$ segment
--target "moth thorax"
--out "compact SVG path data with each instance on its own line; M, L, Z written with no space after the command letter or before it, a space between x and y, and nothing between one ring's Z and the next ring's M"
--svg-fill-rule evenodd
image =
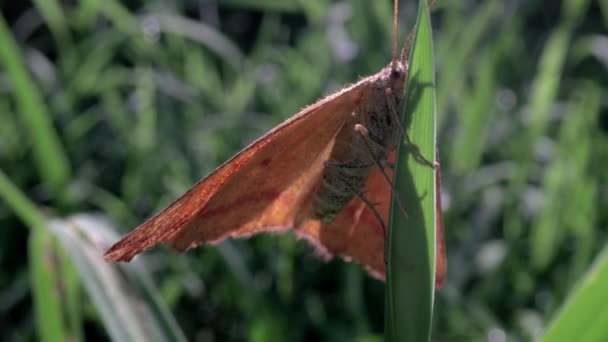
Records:
M362 194L365 182L373 168L387 160L389 150L395 148L401 126L395 121L396 113L393 113L399 105L400 99L392 96L387 96L385 82L385 88L378 87L383 82L377 82L368 88L355 115L355 120L344 126L336 136L336 144L325 167L316 195L313 205L313 217L317 218L326 223L332 222L339 213L353 198ZM359 125L364 126L359 131L355 128Z
M362 123L367 129L369 133L369 138L376 143L386 149L391 149L395 147L400 133L400 124L397 122L401 106L401 102L402 95L393 92L388 96L387 91L388 87L375 87L371 90L369 95L374 100L365 102L362 109L362 115L361 119Z

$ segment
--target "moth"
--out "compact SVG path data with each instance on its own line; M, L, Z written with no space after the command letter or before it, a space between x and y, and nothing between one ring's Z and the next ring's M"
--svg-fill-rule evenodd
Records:
M328 259L334 255L362 264L370 274L380 279L385 279L385 241L391 196L392 164L403 129L398 114L402 105L408 70L407 53L409 43L405 44L400 59L397 54L397 1L395 1L393 57L389 64L377 73L324 98L309 106L262 136L197 183L181 197L116 243L104 254L107 261L129 261L137 254L159 243L168 242L173 249L181 252L203 243L218 243L228 238L246 238L262 232L284 232L292 229L296 236L311 243L319 255ZM442 238L443 234L441 224L437 224L437 263L436 286L441 286L445 273L445 255Z

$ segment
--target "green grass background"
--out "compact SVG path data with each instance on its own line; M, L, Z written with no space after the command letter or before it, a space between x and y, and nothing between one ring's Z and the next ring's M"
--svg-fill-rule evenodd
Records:
M160 247L121 270L99 262L99 251L166 204L249 142L314 100L383 67L390 60L392 1L216 0L194 1L41 0L0 3L0 341L112 338L126 340L142 337L171 340L279 340L378 341L383 338L384 285L366 276L360 267L335 260L327 264L315 258L309 247L289 236L264 236L199 248L178 256ZM444 217L450 269L445 288L436 294L432 338L441 341L535 341L608 340L608 314L606 310L607 263L608 185L608 1L573 0L553 1L470 1L440 0L432 16L436 78L438 143L442 164ZM417 1L401 1L401 43L415 21Z

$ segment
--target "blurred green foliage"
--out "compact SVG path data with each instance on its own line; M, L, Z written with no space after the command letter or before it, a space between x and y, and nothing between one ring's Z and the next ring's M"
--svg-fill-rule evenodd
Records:
M43 231L45 217L68 218L75 214L102 213L123 234L168 203L250 141L321 96L379 70L390 61L392 1L267 1L258 0L146 1L90 0L67 2L41 0L30 2L2 2L0 21L0 171L0 340L87 339L111 336L98 302L84 293L90 282L77 263ZM580 310L597 311L604 303L596 296L577 295L560 311L571 290L602 289L594 281L606 267L589 267L606 243L608 216L608 2L584 0L541 1L537 0L471 1L441 0L432 17L436 64L438 129L449 267L446 288L437 294L433 335L438 340L526 341L538 338L558 312L563 313L557 323L580 330L589 326ZM336 261L325 263L316 259L308 246L288 236L264 236L199 248L179 256L160 248L146 254L137 269L151 273L157 292L188 340L281 340L380 341L383 333L383 284L366 276L358 266ZM401 1L402 28L410 27L416 12L416 1ZM81 232L82 246L108 246ZM158 304L147 285L139 285L144 297ZM598 341L607 339L605 329L591 330ZM587 271L595 278L575 286ZM168 323L169 337L181 338ZM164 318L161 304L151 311Z

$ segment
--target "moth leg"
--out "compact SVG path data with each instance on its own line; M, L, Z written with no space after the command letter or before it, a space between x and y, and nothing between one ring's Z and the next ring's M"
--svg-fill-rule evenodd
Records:
M388 230L386 224L378 212L375 207L379 203L374 203L369 200L365 195L365 194L361 192L357 192L357 195L360 199L363 202L371 209L382 228L383 233L384 249L384 261L387 266L388 247L387 249L388 237Z
M399 197L393 183L392 182L389 177L384 170L385 168L380 160L375 156L373 151L368 141L369 137L369 132L364 126L360 124L355 124L355 131L361 135L363 141L366 148L372 159L391 188L391 192L402 212L407 218L407 212L404 206Z
M415 159L419 162L433 168L435 167L434 164L424 157L420 151L417 145L412 142L405 128L398 115L397 107L393 95L392 90L388 87L385 91L387 97L387 101L389 108L389 110L393 118L398 124L404 136L404 142L406 146L410 149Z
M383 168L388 168L392 170L396 169L395 168L395 164L384 159L380 161L380 162Z
M373 213L380 224L382 229L383 234L384 248L384 260L387 265L387 250L388 234L388 230L386 224L379 213L375 207L380 203L374 203L369 200L363 191L358 190L351 184L345 179L341 179L360 199L366 206L370 208Z

